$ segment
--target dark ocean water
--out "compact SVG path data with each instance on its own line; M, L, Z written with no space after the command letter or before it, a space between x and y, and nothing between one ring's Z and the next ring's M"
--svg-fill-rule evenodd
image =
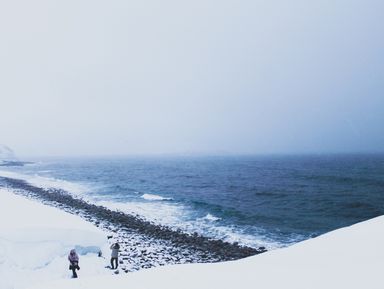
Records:
M283 246L361 221L384 214L384 155L364 155L275 156L211 157L150 157L134 158L45 160L21 167L6 167L0 169L17 173L17 177L26 179L36 185L61 187L90 201L127 212L138 214L152 221L190 232L198 232L208 236L256 246L263 245L270 248Z

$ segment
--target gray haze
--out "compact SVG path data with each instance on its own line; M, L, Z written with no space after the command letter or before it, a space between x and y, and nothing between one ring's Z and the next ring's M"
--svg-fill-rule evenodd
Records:
M158 0L129 1L71 0L62 1L42 0L15 0L0 2L0 142L7 145L20 155L97 155L202 153L207 154L319 153L328 152L384 152L384 1L324 0L213 1L209 0L180 1Z

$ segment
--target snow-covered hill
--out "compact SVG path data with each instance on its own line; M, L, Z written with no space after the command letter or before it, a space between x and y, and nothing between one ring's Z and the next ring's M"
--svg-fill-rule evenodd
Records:
M0 189L0 289L18 289L25 288L33 284L38 284L60 279L68 279L72 276L68 268L67 256L70 249L76 248L80 256L81 271L78 276L84 277L112 273L104 268L106 260L97 256L100 249L108 253L106 234L89 223L78 217L14 194L8 190Z
M92 247L102 247L105 255L109 254L104 233L78 217L18 196L4 189L0 189L0 271L1 289L68 289L102 289L106 288L123 289L129 288L134 289L197 289L211 288L230 289L234 288L249 289L259 288L268 289L324 289L337 288L359 289L363 288L376 289L383 289L382 272L384 265L384 216L331 232L322 236L299 243L290 247L273 251L236 261L212 264L196 264L167 266L116 276L110 271L104 268L109 258L99 258ZM75 246L84 250L80 258L81 269L78 279L70 279L66 257L68 250Z
M197 289L213 288L228 289L236 288L247 289L261 288L266 289L338 289L342 288L355 289L367 288L372 289L383 289L382 271L384 267L384 215L377 218L349 227L334 231L314 239L305 241L288 248L272 251L259 255L241 260L223 263L183 265L165 267L141 271L121 276L105 276L86 279L79 279L74 282L61 280L44 287L35 286L30 289L67 289L95 289L100 288L129 289Z

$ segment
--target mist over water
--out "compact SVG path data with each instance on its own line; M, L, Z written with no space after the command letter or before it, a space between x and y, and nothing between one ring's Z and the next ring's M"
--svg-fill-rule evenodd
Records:
M384 214L384 155L372 154L370 155L331 155L283 156L201 157L184 157L92 159L53 160L40 162L22 167L5 169L13 172L15 178L23 178L36 185L49 187L57 186L88 200L111 208L138 215L154 222L192 233L197 232L210 237L255 246L263 245L269 248L280 247L327 232L331 230Z

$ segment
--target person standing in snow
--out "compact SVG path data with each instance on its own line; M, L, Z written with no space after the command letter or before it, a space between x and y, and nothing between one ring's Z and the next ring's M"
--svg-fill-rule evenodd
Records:
M112 249L111 256L111 261L110 259L112 269L117 269L118 267L118 257L120 246L117 242L110 246L111 251ZM115 261L116 266L115 268L114 263Z
M76 278L78 277L75 269L80 270L80 268L78 264L79 262L79 257L75 250L76 249L72 249L69 254L68 257L69 263L70 261L69 269L72 270L73 276L71 277Z

